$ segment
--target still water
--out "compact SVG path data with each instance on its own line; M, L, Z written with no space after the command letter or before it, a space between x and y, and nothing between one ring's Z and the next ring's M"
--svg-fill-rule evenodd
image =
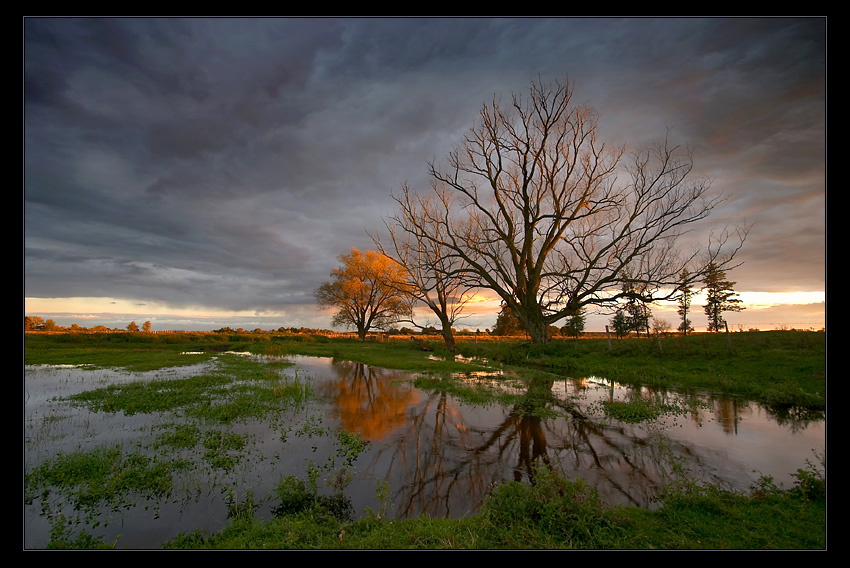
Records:
M581 478L594 486L608 503L652 507L659 488L679 475L715 483L734 490L747 490L763 475L789 488L795 482L792 474L825 451L824 417L778 416L753 403L702 394L638 391L598 378L538 377L532 380L492 373L469 374L468 381L488 381L517 395L509 405L464 403L442 392L418 389L411 384L416 375L325 358L289 357L295 366L284 371L309 379L320 399L270 422L237 424L227 427L250 441L234 469L175 475L173 494L158 502L144 501L116 510L104 508L97 517L74 526L122 548L156 548L179 533L200 529L215 533L227 524L228 503L242 503L250 493L259 507L254 515L270 519L274 501L268 498L281 478L290 474L306 479L308 470L322 471L322 482L333 477L333 468L320 468L334 459L334 438L325 433L341 429L359 434L369 444L354 462L344 491L357 512L386 510L390 516L458 517L476 512L483 498L497 485L509 480L530 481L534 462L545 462L570 479ZM83 391L128 381L185 377L209 368L207 364L147 373L53 367L27 367L25 375L25 466L27 471L53 456L118 444L129 449L148 448L156 433L181 420L172 413L126 416L120 413L94 413L68 403L66 397ZM652 423L630 424L608 418L599 408L602 401L629 400L636 396L662 397L665 401L700 401L689 413L667 415ZM49 539L51 516L68 508L61 501L37 502L25 507L25 548L44 547ZM390 509L377 490L388 488Z

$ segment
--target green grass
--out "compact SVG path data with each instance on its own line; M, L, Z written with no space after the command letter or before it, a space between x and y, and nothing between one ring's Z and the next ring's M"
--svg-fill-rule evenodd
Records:
M92 520L102 506L108 506L114 510L132 507L139 500L167 497L172 489L172 472L176 462L152 458L140 452L126 452L120 446L98 447L91 451L82 451L62 453L25 474L25 503L32 503L36 497L41 497L43 504L48 503L51 492L57 490L69 496L76 510L84 511L88 520Z
M425 516L413 519L390 520L373 513L351 522L337 499L317 497L309 485L294 478L283 480L275 497L280 503L276 518L266 521L245 516L232 520L224 530L212 535L199 531L180 535L168 542L164 548L177 549L573 549L595 550L646 549L791 550L825 548L825 484L804 490L802 483L789 490L779 490L767 480L750 492L726 492L712 486L683 485L670 488L660 499L660 508L653 510L627 506L605 507L593 489L580 480L570 481L538 466L533 485L510 481L500 486L487 498L480 513L459 519L436 519ZM820 472L807 474L822 480Z
M127 415L167 412L185 408L187 415L209 422L225 424L252 419L260 419L293 405L299 405L312 396L311 384L296 374L292 376L279 372L278 365L271 365L236 355L222 355L222 364L210 372L183 378L158 379L111 385L70 396L71 403L82 405L95 412L122 412Z
M480 341L458 338L458 354L470 358L486 359L492 363L520 369L539 369L574 377L599 376L626 384L685 389L695 389L740 396L778 408L824 409L826 397L826 334L822 332L774 331L725 334L699 334L661 338L632 338L612 341L611 351L605 339L555 340L546 345L532 345L522 340ZM487 369L483 364L457 361L435 340L430 341L431 352L422 351L410 340L360 342L353 339L331 339L315 335L205 334L201 333L149 334L140 333L68 334L25 334L25 363L30 364L82 364L103 367L119 367L136 371L191 364L212 358L227 350L270 355L306 355L354 361L385 368L421 373L450 373ZM201 353L189 356L182 354L188 351Z
M554 341L546 345L533 345L519 341L495 343L462 343L459 350L463 355L483 357L509 365L539 368L570 376L597 376L632 385L701 390L738 396L761 402L776 408L802 407L822 410L826 403L826 336L819 332L776 331L723 334L700 334L662 338L660 347L657 338L613 340L610 352L606 339L585 339L578 341Z
M139 332L121 333L25 333L25 365L47 364L56 365L85 365L97 368L119 368L139 372L171 367L191 365L209 360L226 351L244 352L254 343L269 340L268 336L245 334L181 333L154 334Z

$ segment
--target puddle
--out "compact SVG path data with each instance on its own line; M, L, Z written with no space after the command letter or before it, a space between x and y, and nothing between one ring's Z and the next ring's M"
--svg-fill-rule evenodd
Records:
M238 424L227 428L249 440L247 455L232 471L175 475L173 494L161 502L147 502L119 511L102 511L96 526L79 525L87 531L125 548L156 548L179 533L202 529L215 533L227 524L227 495L242 499L250 490L258 501L271 494L281 477L291 474L305 479L309 464L320 464L334 453L332 441L326 436L303 435L312 427L354 431L370 443L355 463L352 480L345 491L357 513L382 507L375 495L379 482L387 482L394 506L389 514L401 517L426 513L435 517L456 517L474 513L493 487L510 479L528 480L535 460L543 459L569 478L580 477L595 487L608 503L650 506L659 487L670 479L675 461L693 478L716 482L730 489L749 489L763 474L790 488L795 480L790 475L825 448L825 421L776 416L756 404L699 395L700 404L692 414L666 416L652 423L631 424L614 421L598 411L603 401L628 400L638 394L684 404L696 395L632 390L595 376L578 380L559 377L529 381L472 375L467 380L504 390L514 396L509 405L465 403L445 393L414 388L412 374L323 358L291 357L296 366L287 369L309 379L321 401L272 422ZM64 401L70 395L110 384L191 376L208 370L214 361L191 366L144 373L50 367L27 367L25 381L25 466L29 469L58 454L118 443L127 448L147 448L158 433L181 421L180 412L126 416L120 413L93 413ZM25 547L43 547L49 538L50 522L36 503L25 508ZM269 519L272 504L265 502L255 514Z

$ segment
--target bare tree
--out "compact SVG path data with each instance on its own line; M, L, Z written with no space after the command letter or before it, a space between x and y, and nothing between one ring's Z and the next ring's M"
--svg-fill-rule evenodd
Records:
M332 280L319 286L314 293L318 305L322 308L331 308L337 310L332 319L332 324L355 328L359 339L363 340L372 327L381 329L409 315L409 304L405 299L406 291L387 285L387 281L400 282L405 280L402 267L384 255L375 251L360 251L353 247L351 252L339 256L341 266L332 270L331 274Z
M462 144L450 153L444 170L430 163L435 210L417 221L415 232L448 251L447 255L462 261L479 286L493 290L521 321L535 344L548 341L548 326L587 307L613 309L624 296L624 282L632 282L646 304L676 297L683 267L696 282L711 262L723 265L731 261L740 244L727 251L729 232L706 247L683 256L677 242L691 225L706 218L722 198L709 196L710 182L692 176L692 153L665 141L636 151L627 162L624 148L610 148L597 139L597 114L591 108L571 105L572 89L568 83L533 83L528 97L515 96L506 108L497 99L486 105ZM400 201L404 217L414 201ZM742 243L746 231L738 231Z
M454 253L446 243L445 226L435 220L434 213L439 211L441 201L432 195L415 195L405 183L400 194L392 196L399 205L398 213L384 220L389 240L386 249L377 233L371 237L380 251L393 259L406 269L403 273L406 277L405 281L393 284L396 288L406 291L411 302L410 319L405 321L421 329L426 328L424 324L416 322L412 316L416 305L424 305L437 317L441 326L441 333L447 347L452 353L456 349L453 328L471 297L472 286L467 281L469 265L464 258Z

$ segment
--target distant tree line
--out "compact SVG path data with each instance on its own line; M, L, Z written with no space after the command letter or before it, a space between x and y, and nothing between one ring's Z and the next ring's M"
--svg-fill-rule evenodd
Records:
M710 264L703 278L701 291L706 293L706 303L703 308L708 320L707 331L718 332L726 328L726 322L722 314L726 312L738 312L745 309L733 288L736 283L727 280L726 271L715 264ZM654 330L658 332L666 332L670 326L666 321L653 318L649 306L640 300L640 294L628 294L624 307L617 309L609 323L617 337L623 337L634 331L639 336L642 332L650 335L650 321ZM684 334L692 333L694 329L690 318L692 300L695 293L693 283L687 270L682 270L677 301L677 313L681 319L677 330Z
M49 332L53 331L88 332L100 333L105 332L151 332L151 322L146 320L140 328L135 321L131 321L125 328L109 328L103 325L99 325L89 328L80 326L75 323L69 326L59 326L51 319L45 319L39 316L25 316L25 331L44 331Z

